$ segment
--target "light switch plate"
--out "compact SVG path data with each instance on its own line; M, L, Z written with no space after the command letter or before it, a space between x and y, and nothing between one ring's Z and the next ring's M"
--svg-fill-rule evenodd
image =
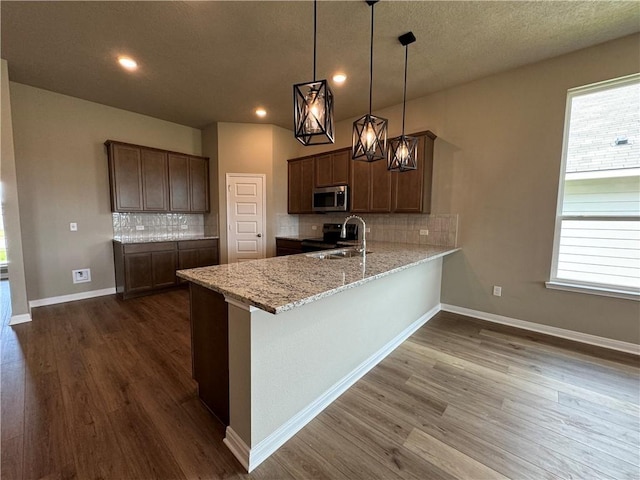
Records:
M421 229L419 233L422 236L428 236L429 234L429 230L427 229Z
M70 226L70 231L77 231L78 229L77 223L73 222L69 224Z

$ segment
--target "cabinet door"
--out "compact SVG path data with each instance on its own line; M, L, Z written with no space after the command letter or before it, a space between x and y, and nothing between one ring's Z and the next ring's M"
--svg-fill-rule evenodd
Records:
M329 154L314 157L315 169L315 187L325 187L333 185L332 166L332 156L333 155Z
M351 212L368 212L370 203L371 176L371 172L369 163L360 161L351 161L351 206L350 208Z
M178 257L178 270L196 268L199 266L198 255L198 249L193 249L191 250L180 250Z
M189 175L190 197L190 212L209 212L209 177L208 160L204 158L194 157L189 157Z
M288 213L293 214L301 212L301 189L300 187L302 179L302 164L298 161L288 161Z
M391 212L392 202L392 182L391 173L387 169L386 160L379 160L370 164L371 170L371 178L370 211L378 213L387 213Z
M157 288L165 287L175 285L176 281L175 271L176 273L176 251L168 251L164 252L154 252L151 254L152 258L153 286Z
M417 157L417 170L399 173L400 172L393 173L394 193L394 202L393 211L399 213L430 213L431 203L433 165L433 152L434 138L428 134L419 137Z
M126 286L125 291L127 293L141 292L153 289L152 258L152 253L138 253L136 254L126 254L124 258L125 282Z
M111 188L112 194L112 210L120 212L143 211L142 185L142 174L140 152L139 148L132 146L113 143L109 145L109 153Z
M424 137L420 137L418 142L417 161L417 170L402 172L396 172L392 173L394 186L394 206L393 211L399 213L422 213L423 195L424 157Z
M169 180L169 204L171 212L190 212L189 174L189 157L184 155L172 154L168 154Z
M198 266L205 267L203 266L219 265L218 254L218 248L202 248L197 250Z
M335 152L331 155L332 159L332 185L342 185L349 184L349 177L351 157L351 149L348 149Z
M314 185L314 172L315 166L314 157L297 160L292 160L288 162L288 213L313 213L312 200Z
M143 186L142 190L143 194L143 207L144 211L168 211L168 178L167 155L165 152L154 150L140 149L141 155L142 176Z
M313 204L314 174L314 158L309 158L301 161L302 166L301 179L301 198L300 196L301 213L313 213L312 202Z

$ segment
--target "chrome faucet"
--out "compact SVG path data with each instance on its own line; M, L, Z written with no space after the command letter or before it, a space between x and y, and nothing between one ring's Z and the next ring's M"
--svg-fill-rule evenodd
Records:
M356 248L356 251L360 252L364 256L366 253L366 225L364 220L359 216L355 215L351 215L346 218L343 223L340 236L342 239L346 238L346 226L349 221L353 219L358 220L362 223L362 227L361 244L359 248Z

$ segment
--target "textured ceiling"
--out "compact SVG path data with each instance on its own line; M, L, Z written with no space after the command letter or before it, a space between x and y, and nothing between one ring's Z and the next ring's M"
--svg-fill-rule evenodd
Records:
M312 80L313 2L271 1L151 2L147 1L19 2L1 1L1 54L8 61L10 80L195 127L202 127L216 121L272 123L292 129L292 84ZM404 50L396 38L411 29L418 39L409 48L408 99L498 72L593 45L640 31L640 1L536 1L532 2L382 1L375 6L374 75L373 110L402 102ZM318 3L318 78L329 78L339 70L349 75L344 86L334 86L336 120L359 116L368 110L370 9L364 1L324 1ZM114 61L122 53L134 57L141 67L134 74L123 71ZM265 120L258 120L253 111L262 105L270 112Z

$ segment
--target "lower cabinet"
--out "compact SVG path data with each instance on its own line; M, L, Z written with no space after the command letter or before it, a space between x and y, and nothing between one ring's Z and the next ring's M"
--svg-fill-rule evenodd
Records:
M276 238L276 256L283 256L292 255L296 254L303 253L302 244L301 246L302 240L285 239L281 238Z
M116 291L124 299L152 293L161 290L174 287L179 284L176 274L176 269L185 269L218 264L218 239L207 239L205 240L195 240L123 244L117 241L113 241L116 279Z

